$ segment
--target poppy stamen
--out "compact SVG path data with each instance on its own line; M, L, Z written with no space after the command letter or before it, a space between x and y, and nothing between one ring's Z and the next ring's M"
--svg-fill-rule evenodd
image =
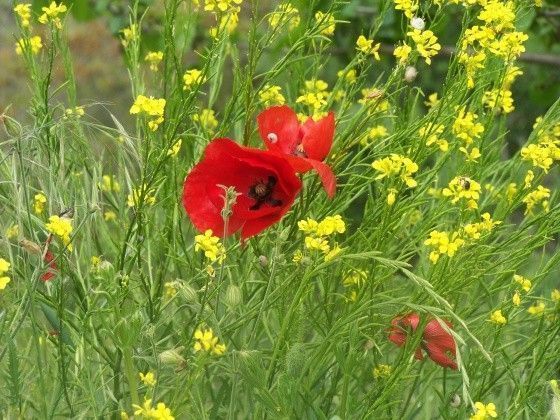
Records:
M269 176L266 183L262 180L260 180L249 189L248 196L256 201L250 208L250 210L259 210L264 203L272 207L276 207L281 206L283 202L281 200L275 199L272 197L277 180L274 176Z

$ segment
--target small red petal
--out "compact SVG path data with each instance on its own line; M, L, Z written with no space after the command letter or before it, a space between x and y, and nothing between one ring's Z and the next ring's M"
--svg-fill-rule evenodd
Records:
M327 116L316 122L310 117L302 127L303 135L302 142L303 148L308 158L320 161L323 161L328 155L332 147L335 128L335 120L334 115L331 111Z
M296 112L287 106L275 106L267 109L260 113L257 117L258 128L260 135L268 150L291 155L295 150L299 142L299 134L300 128Z

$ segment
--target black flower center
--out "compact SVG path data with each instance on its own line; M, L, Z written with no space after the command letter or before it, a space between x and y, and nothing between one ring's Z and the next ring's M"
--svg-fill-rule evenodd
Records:
M277 199L273 199L274 188L278 180L273 176L268 176L268 180L265 182L264 180L260 180L249 188L248 196L256 201L250 208L250 210L259 210L264 203L272 207L282 206L282 201Z

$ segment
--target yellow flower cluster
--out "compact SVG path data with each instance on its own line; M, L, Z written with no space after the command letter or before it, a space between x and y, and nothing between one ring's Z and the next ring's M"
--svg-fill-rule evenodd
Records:
M47 202L47 198L44 193L40 192L34 195L34 203L33 205L35 214L39 215L43 213Z
M399 10L403 11L403 12L407 18L412 19L414 14L418 9L418 5L417 1L413 0L394 0L395 8L395 10Z
M458 56L459 62L465 66L468 88L473 88L476 74L485 67L488 54L493 54L510 63L526 50L522 44L529 38L524 33L515 31L514 21L515 17L515 6L512 1L490 0L481 2L483 8L477 17L484 25L475 25L465 31ZM503 85L498 88L497 98L501 96L506 98L511 84L506 78Z
M72 233L73 229L70 219L64 217L60 217L56 215L49 216L49 222L45 226L48 232L49 232L57 237L62 240L63 243L70 252L72 249L70 234Z
M19 226L16 224L14 224L6 229L5 233L5 237L9 240L16 238L19 234Z
M197 352L202 350L209 353L216 355L223 355L226 350L226 345L218 343L218 338L214 335L212 329L198 329L195 331L194 338L195 338L194 351Z
M521 157L525 160L531 161L533 166L542 168L546 174L555 161L560 161L560 122L546 129L539 129L537 132L537 143L526 146L521 149ZM533 127L536 128L542 123L542 117L538 117Z
M434 248L434 250L430 252L429 257L430 261L435 264L439 259L441 255L446 255L449 257L453 257L459 249L464 245L465 241L459 237L459 232L448 232L435 230L430 233L429 238L424 241L424 244Z
M437 145L442 152L447 152L449 148L448 141L441 137L446 127L442 124L436 124L431 122L420 128L418 133L422 138L426 138L426 146Z
M421 57L425 59L426 64L431 65L431 57L436 56L440 49L441 49L441 45L437 42L438 40L434 33L429 30L424 30L414 29L413 31L409 31L406 35L410 36L416 45L416 49Z
M143 384L147 386L152 387L156 385L156 378L154 373L150 371L146 373L145 374L141 372L139 373L139 377Z
M502 223L499 221L494 221L488 212L482 215L482 221L477 223L470 223L465 225L458 230L453 232L439 231L435 230L430 233L430 237L424 241L424 244L434 248L429 255L430 261L435 264L439 259L442 254L452 258L458 250L463 246L469 243L469 241L474 241L480 239L483 233L489 233L497 225Z
M315 15L316 24L318 25L320 30L320 34L326 36L330 36L334 35L336 23L335 19L333 15L329 13L325 13L318 11Z
M167 156L174 157L176 157L178 154L181 148L182 144L182 139L178 139L168 150L167 152Z
M153 119L148 122L148 126L152 131L156 131L159 126L164 120L164 111L166 103L166 100L162 98L147 97L143 95L139 95L130 109L130 114L145 114Z
M22 28L23 27L29 27L30 23L31 15L31 4L27 3L22 3L16 5L13 10L18 16L20 20Z
M376 160L371 164L372 168L380 173L374 178L377 180L387 177L399 176L402 181L410 188L413 188L417 186L417 181L412 178L413 174L419 170L418 165L409 158L398 154L392 154L388 157Z
M205 5L204 10L214 12L225 12L241 4L243 0L205 0Z
M216 119L214 111L211 109L202 109L199 114L192 115L193 121L198 122L203 129L208 132L211 133L217 128L218 124L218 120Z
M22 38L17 41L15 45L15 51L17 55L23 55L25 51L30 50L32 54L37 54L43 47L42 40L40 36L33 36L29 38Z
M512 93L510 90L498 89L493 89L493 90L484 92L482 100L483 105L484 105L491 110L494 110L499 113L507 114L513 112L514 109Z
M532 281L527 278L523 276L516 274L513 277L514 282L520 285L520 286L525 293L529 292L532 286Z
M174 416L172 415L171 411L165 404L161 402L157 403L155 409L152 405L152 400L146 398L142 406L133 403L134 415L144 419L161 420L174 420Z
M137 207L140 203L141 198L143 198L143 204L148 205L154 205L156 200L155 195L154 189L146 190L146 186L144 184L143 186L133 189L129 195L128 193L127 199L127 203L128 207Z
M329 261L336 257L342 250L337 243L331 244L328 239L328 237L336 234L340 234L346 232L346 226L340 215L333 216L328 216L320 222L310 218L298 222L299 230L307 234L305 238L305 248L311 250L316 250L322 252L324 255L324 260ZM300 258L296 258L296 262L302 259ZM298 252L299 257L303 255Z
M195 236L195 251L203 251L206 258L213 262L217 261L220 263L224 261L226 255L224 246L221 243L219 237L213 236L213 232L211 229L207 229L203 234Z
M138 26L135 24L133 24L128 27L125 28L120 31L121 32L123 37L121 41L122 45L126 48L129 44L137 40L138 40Z
M0 258L0 290L4 290L11 280L9 276L4 275L9 271L11 265L8 261L3 258Z
M545 212L548 212L550 208L550 204L549 200L550 196L550 189L549 189L540 185L536 189L529 193L523 198L523 202L526 206L525 215L532 215L536 207L540 204L542 208Z
M482 221L477 223L470 223L463 226L462 231L465 237L472 240L479 240L483 232L489 232L497 225L501 224L501 221L495 221L492 219L490 214L486 212L487 213L482 214Z
M300 15L298 9L289 3L284 3L279 6L273 13L271 13L268 19L269 24L273 29L282 28L286 25L289 31L294 30L300 23Z
M328 84L322 80L313 79L305 81L305 88L302 92L302 95L296 99L296 103L301 103L304 105L308 106L312 114L316 113L327 104L327 99L329 95L328 88Z
M341 70L337 72L337 77L339 78L343 78L348 84L352 84L356 82L357 77L357 73L355 69L351 69L347 70Z
M496 407L494 403L485 404L481 402L475 402L475 412L470 416L470 420L488 420L492 418L496 418L497 414Z
M478 115L468 111L464 108L461 108L453 124L452 129L454 135L463 141L466 146L471 145L475 140L480 138L481 135L484 131L484 127L481 123L477 122Z
M407 61L409 56L412 51L411 47L405 43L405 44L395 47L393 54L398 60L399 64L403 64Z
M380 61L379 51L378 53L381 43L374 44L374 41L366 38L364 35L360 35L356 42L356 49L360 52L366 55L372 54L376 61Z
M75 106L77 107L69 108L65 109L64 112L63 119L68 119L74 116L77 120L78 119L85 115L85 111L83 106Z
M546 306L544 302L537 302L528 308L527 311L530 315L537 316L542 316L546 308Z
M266 84L259 92L259 99L265 107L269 107L275 105L282 105L285 103L285 99L281 92L281 87L279 86Z
M190 69L192 70L187 70L183 76L183 90L190 90L197 87L202 84L206 81L206 77L204 77L202 71L195 69Z
M239 22L239 17L240 7L232 7L227 14L221 15L218 26L210 28L209 32L210 36L214 38L218 38L220 34L225 31L229 34L233 33L237 27Z
M504 325L508 322L507 321L506 317L503 315L501 310L496 310L492 312L490 317L490 321L499 325Z
M385 378L390 376L392 372L392 367L389 365L383 364L382 364L375 366L373 369L373 375L375 379Z
M102 191L107 192L113 192L117 193L121 191L120 183L116 180L114 174L113 176L109 175L103 175L102 178L102 182L101 187Z
M470 209L474 209L478 208L477 200L478 202L480 195L481 187L479 183L469 178L460 176L454 178L449 182L448 186L442 190L442 195L445 197L450 197L453 204L455 204L463 199L467 201L467 207Z
M154 72L158 72L158 67L162 60L163 60L163 56L164 56L162 51L151 51L146 54L146 55L144 59L150 66L150 70Z
M42 13L39 18L39 22L43 24L47 24L48 22L52 22L56 28L61 29L62 27L60 16L67 12L67 8L63 3L58 4L53 0L48 7L42 7Z

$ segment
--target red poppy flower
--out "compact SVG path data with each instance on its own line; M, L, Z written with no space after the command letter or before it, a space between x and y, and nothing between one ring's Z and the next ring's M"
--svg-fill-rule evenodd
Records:
M224 206L224 190L221 186L233 187L239 195L228 220L227 236L240 230L242 239L255 235L280 220L290 208L301 188L301 182L286 159L270 152L244 147L228 139L215 139L207 146L202 159L185 178L182 201L186 211L195 227L202 232L210 228L216 236L224 236L224 224L221 212Z
M457 369L457 364L454 360L456 353L456 345L452 335L447 332L436 319L431 319L426 325L422 334L422 340L419 348L415 349L415 356L419 361L424 359L423 349L427 353L429 358L442 367L448 367L453 369ZM420 322L420 316L416 313L409 314L395 317L391 322L391 327L389 333L389 339L399 347L404 345L409 334L411 334L415 332ZM452 327L451 323L445 321L448 327Z
M302 125L298 122L297 114L287 106L275 106L267 109L257 116L259 132L268 150L285 155L296 172L304 173L313 169L318 173L327 195L332 198L336 190L336 179L330 167L323 162L330 151L333 141L335 126L334 114L331 112L319 121L314 121L311 117Z
M56 275L58 271L58 269L57 265L54 260L54 256L52 252L48 250L45 254L44 258L45 264L46 262L48 266L46 271L41 275L41 280L45 282L47 282L53 279Z

